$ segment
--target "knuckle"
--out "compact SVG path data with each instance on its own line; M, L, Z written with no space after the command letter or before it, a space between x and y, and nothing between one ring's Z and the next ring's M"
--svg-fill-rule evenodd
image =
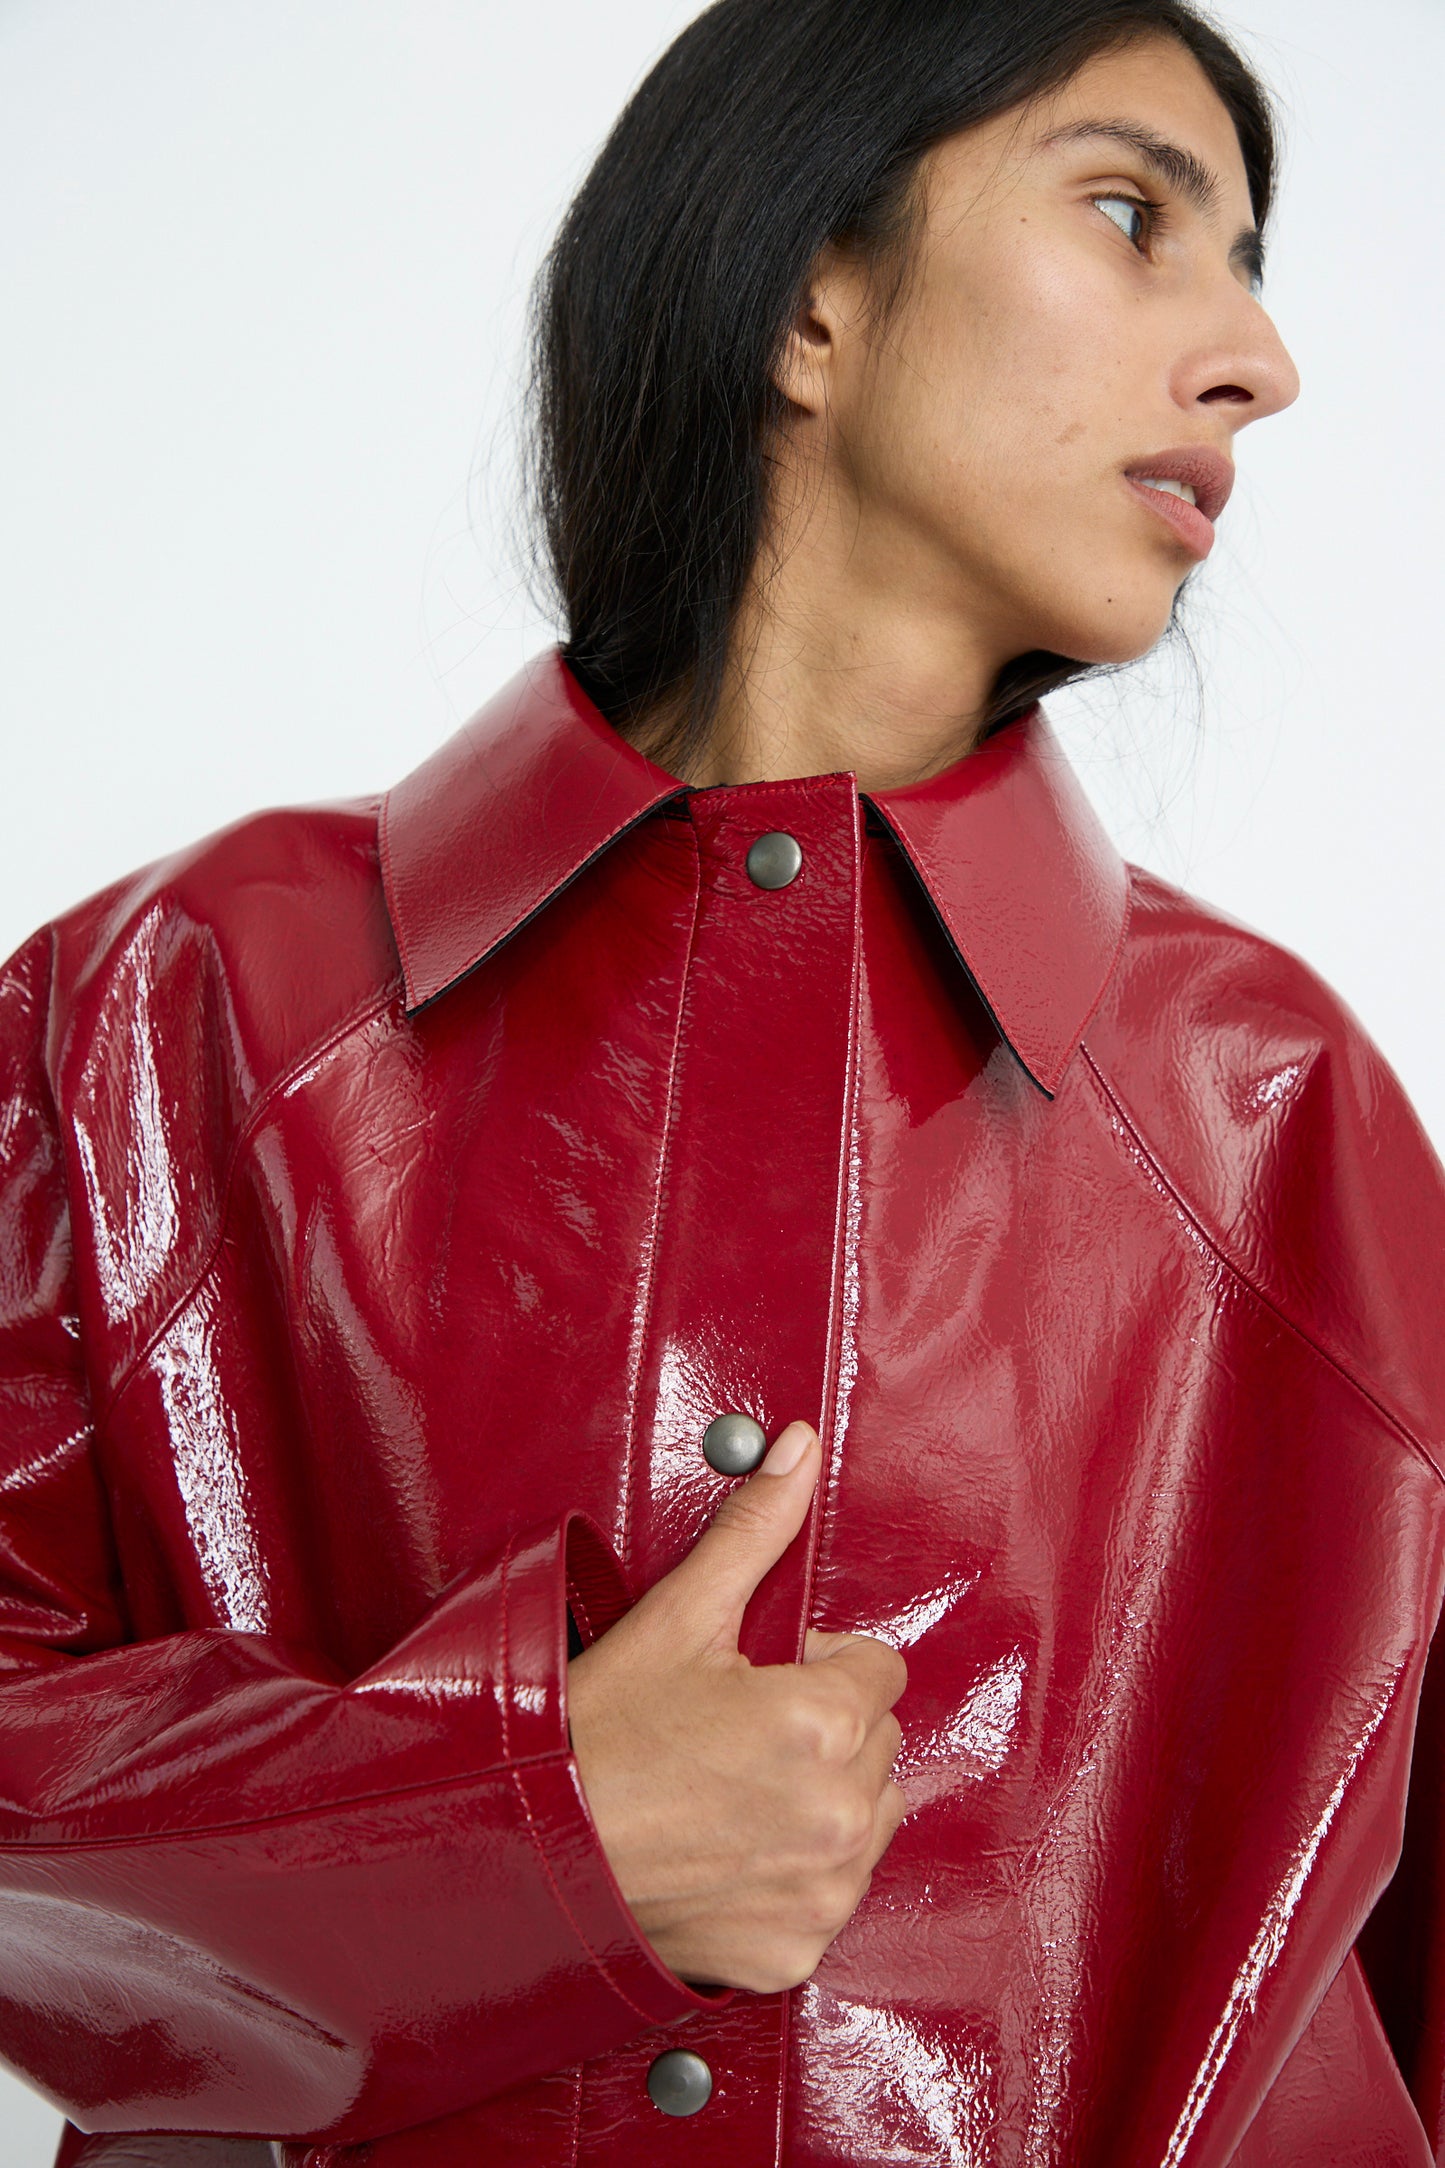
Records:
M845 1713L845 1718L840 1726L843 1736L844 1751L843 1758L850 1761L863 1752L866 1745L870 1727L866 1712L855 1704Z
M810 1748L818 1759L829 1764L842 1765L854 1759L866 1742L868 1728L866 1715L856 1695L846 1682L831 1679L809 1683L805 1706Z
M785 1742L793 1754L809 1758L826 1759L830 1712L824 1698L817 1693L805 1676L799 1675L781 1708L780 1715Z
M815 1879L806 1899L802 1923L812 1935L822 1937L825 1945L833 1940L851 1918L863 1893L864 1885L854 1873L834 1872Z
M864 1851L873 1833L874 1813L868 1803L856 1792L845 1792L820 1803L817 1813L817 1854L833 1865L841 1865L854 1859Z
M846 1765L857 1756L866 1742L867 1726L862 1713L854 1707L839 1706L820 1713L817 1735L817 1751L821 1760L834 1765Z
M774 1673L767 1679L770 1686L776 1684L770 1713L773 1733L777 1747L790 1758L810 1756L816 1749L816 1704L805 1688L798 1685L792 1675Z

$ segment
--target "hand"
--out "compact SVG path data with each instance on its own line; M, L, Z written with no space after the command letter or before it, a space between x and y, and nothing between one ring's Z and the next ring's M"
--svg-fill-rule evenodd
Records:
M820 1442L811 1427L796 1421L780 1433L759 1470L730 1494L688 1556L645 1594L625 1617L569 1666L570 1723L577 1763L598 1836L637 1924L663 1962L688 1981L773 1993L805 1980L855 1910L904 1812L903 1793L890 1776L902 1734L891 1709L906 1685L906 1666L894 1649L865 1635L808 1632L803 1663L754 1667L737 1649L744 1608L758 1582L802 1528L821 1467Z

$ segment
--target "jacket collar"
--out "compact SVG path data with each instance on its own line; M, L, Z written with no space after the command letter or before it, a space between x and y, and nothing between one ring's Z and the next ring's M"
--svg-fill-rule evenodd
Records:
M380 850L386 901L401 961L409 1013L436 998L518 929L623 833L688 787L637 752L606 722L555 648L535 657L457 734L385 797L381 813ZM1000 1033L1036 1084L1051 1097L1109 978L1123 935L1128 892L1124 865L1097 819L1041 709L1034 707L951 768L925 782L865 795L901 847Z
M866 794L905 852L947 935L1004 1039L1037 1085L1051 1097L1101 997L1122 945L1130 895L1125 863L1104 830L1041 708L1036 705L950 768L920 784Z

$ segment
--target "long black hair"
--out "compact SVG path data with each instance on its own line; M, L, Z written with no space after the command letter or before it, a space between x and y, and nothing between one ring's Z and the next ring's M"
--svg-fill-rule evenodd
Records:
M898 260L911 238L915 174L926 151L944 138L1060 85L1092 56L1142 34L1171 35L1194 55L1234 120L1259 226L1269 211L1277 151L1268 94L1234 47L1185 0L715 0L665 51L626 105L562 222L533 288L528 489L565 630L563 654L599 707L620 729L655 711L670 715L670 729L648 749L674 762L703 742L718 707L733 620L765 528L766 439L784 407L770 375L820 249L829 241L853 246L876 265ZM1068 658L1036 650L1002 672L984 723L993 727L1082 669Z

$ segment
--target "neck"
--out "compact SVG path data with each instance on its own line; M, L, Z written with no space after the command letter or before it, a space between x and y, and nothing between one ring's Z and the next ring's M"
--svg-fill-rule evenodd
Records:
M696 784L731 784L853 771L861 789L886 789L934 775L970 753L981 734L989 686L979 683L966 654L950 653L898 614L858 612L849 623L825 626L773 619L741 631L746 662L731 669L714 729L683 779Z
M674 767L693 785L736 784L852 770L862 790L894 787L938 773L971 752L981 735L993 686L1010 651L960 599L956 569L930 560L922 544L883 518L864 519L834 478L793 492L798 516L784 519L755 567L735 622L719 712L706 745ZM644 751L661 743L667 716L630 734Z

